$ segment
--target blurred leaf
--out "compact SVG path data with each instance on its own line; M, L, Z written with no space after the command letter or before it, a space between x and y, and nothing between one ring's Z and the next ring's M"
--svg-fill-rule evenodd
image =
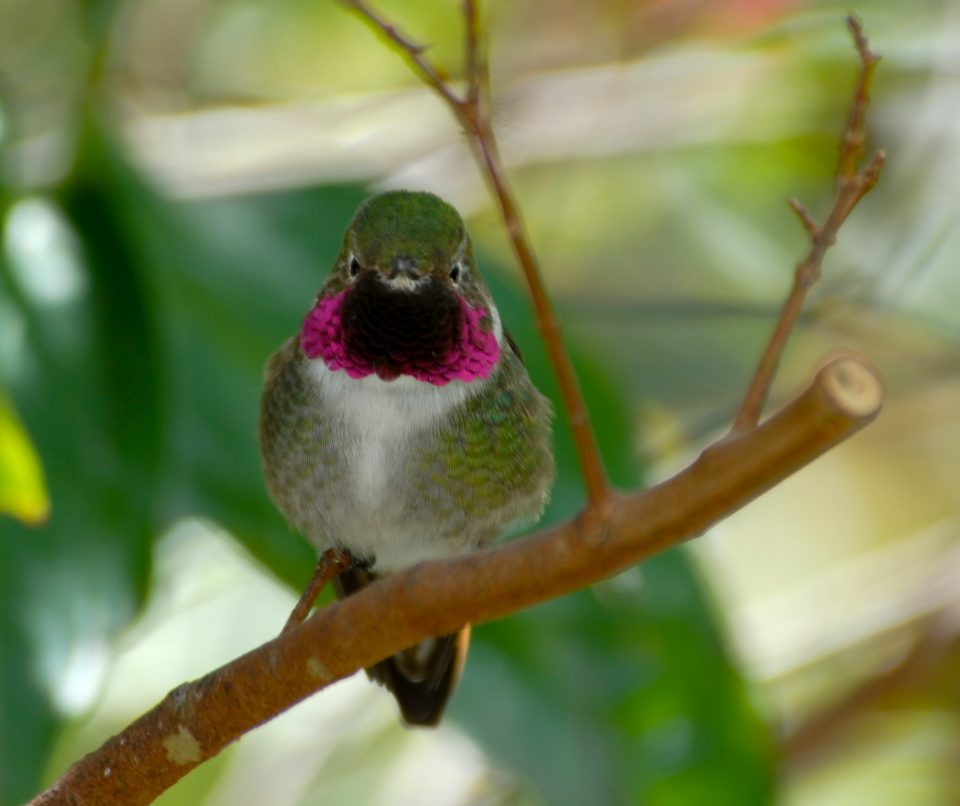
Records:
M263 367L269 355L294 333L328 270L328 259L338 251L344 225L363 196L359 190L334 188L234 199L172 203L161 199L118 163L111 172L112 204L136 242L150 288L151 314L156 317L161 360L158 383L166 426L163 501L164 521L187 515L205 516L223 525L275 573L295 587L302 587L312 572L316 553L286 523L265 494L256 435Z
M99 154L86 143L76 174L59 199L24 199L11 206L6 219L6 244L11 260L0 287L3 308L16 314L23 323L25 338L17 363L3 365L4 377L44 464L51 503L51 518L28 534L20 524L0 522L0 642L4 652L0 669L0 764L5 772L0 784L0 803L19 803L35 791L59 715L82 712L96 695L112 635L129 621L145 595L149 573L150 541L156 530L153 508L155 476L160 439L151 326L135 257L117 224L100 182ZM24 246L39 241L42 248L34 252Z
M34 448L15 413L11 402L6 395L0 393L0 514L6 513L20 520L27 525L37 525L47 518L49 511L49 498L45 484L41 464Z

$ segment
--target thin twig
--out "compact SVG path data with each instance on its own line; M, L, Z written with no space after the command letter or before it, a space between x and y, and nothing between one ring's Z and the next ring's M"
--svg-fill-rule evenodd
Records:
M466 87L463 95L458 94L443 77L441 71L424 56L424 47L415 43L360 0L341 0L404 54L423 81L441 96L448 105L465 132L472 151L499 205L503 222L516 258L523 271L536 314L539 328L553 366L570 424L587 493L588 507L596 511L610 497L610 488L579 383L564 345L559 324L543 282L540 269L501 159L489 112L489 86L487 61L481 46L480 26L476 0L464 0L463 9L465 24L465 61Z
M862 66L855 91L854 98L842 145L838 172L839 178L855 177L862 154L865 137L866 124L865 119L870 100L870 89L876 64L880 57L870 51L869 44L858 19L852 15L847 17L847 25L851 32Z
M442 75L424 55L426 48L413 42L400 33L396 27L379 17L360 0L340 0L346 5L354 10L370 24L373 28L381 33L404 53L412 63L422 80L436 92L453 108L457 108L464 102L453 90Z
M726 437L709 446L691 466L658 486L637 493L611 496L604 522L577 518L530 537L453 558L423 563L375 582L343 600L321 609L300 625L196 681L180 685L160 703L98 749L74 764L52 787L32 801L32 806L79 803L107 806L147 804L195 767L247 732L315 692L428 637L446 634L466 623L480 624L595 583L704 531L869 423L880 410L883 389L875 368L858 357L845 354L827 364L798 398L754 430Z
M867 39L858 20L851 15L847 19L860 59L861 66L850 113L841 144L835 197L829 214L822 225L818 225L804 206L797 200L791 198L790 203L811 239L811 247L806 257L797 265L790 293L781 310L778 321L762 355L732 426L734 433L747 430L757 425L780 359L799 316L809 290L820 278L823 259L828 248L834 244L839 229L857 204L877 183L885 158L884 151L876 151L865 168L858 169L865 139L866 117L871 82L878 57L870 51Z
M807 209L805 205L796 198L791 198L787 201L791 208L796 213L807 233L811 238L816 237L819 226Z
M478 8L476 0L464 0L465 44L465 60L466 76L468 83L465 101L467 105L478 107L484 97L489 91L487 67L485 52L481 45L481 37Z

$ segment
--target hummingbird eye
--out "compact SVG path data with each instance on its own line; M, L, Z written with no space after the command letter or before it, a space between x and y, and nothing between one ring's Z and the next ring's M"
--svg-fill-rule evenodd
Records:
M349 272L351 277L357 277L361 269L361 265L359 261L355 256L351 256L349 263Z
M461 272L461 266L459 263L454 265L449 274L451 281L455 283L459 280Z

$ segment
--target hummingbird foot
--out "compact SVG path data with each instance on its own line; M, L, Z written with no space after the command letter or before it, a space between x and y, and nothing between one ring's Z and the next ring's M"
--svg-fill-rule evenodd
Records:
M325 551L320 557L312 578L293 609L281 632L284 633L301 623L306 619L324 586L333 579L356 564L351 554L342 548L332 548Z

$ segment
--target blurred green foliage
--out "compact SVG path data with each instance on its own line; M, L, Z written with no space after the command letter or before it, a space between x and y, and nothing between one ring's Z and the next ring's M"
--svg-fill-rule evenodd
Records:
M0 401L0 512L14 517L26 523L38 523L47 519L49 512L49 500L38 456L13 409L12 404L5 396Z
M261 369L269 353L293 332L337 250L343 227L367 191L357 186L327 186L233 198L187 201L166 199L130 165L92 84L78 93L76 159L70 175L43 193L13 186L4 191L5 258L0 271L0 311L3 315L0 384L12 398L26 434L40 458L51 503L50 518L40 526L0 518L0 804L20 803L40 786L51 745L66 719L88 704L98 682L97 659L150 595L151 546L161 531L183 516L200 516L223 526L274 574L299 589L312 571L312 551L284 523L264 494L255 439ZM681 552L674 551L599 587L476 630L472 659L451 713L499 762L529 783L531 799L552 803L758 804L771 801L775 780L771 742L717 628L700 581ZM571 329L570 341L611 476L619 486L637 486L643 478L633 453L625 379L595 349L588 334ZM555 386L527 304L509 269L488 255L483 262L505 321L515 334L536 382L557 401ZM584 502L569 435L561 416L557 433L558 481L544 524L569 518ZM59 231L57 250L25 255L11 244L26 223ZM91 4L88 36L98 65L113 4ZM17 423L3 406L0 426L12 434Z
M266 357L295 327L338 245L342 228L365 193L359 188L319 188L289 193L189 203L164 201L135 177L100 130L91 129L84 140L77 169L52 200L79 241L87 292L49 311L25 298L8 273L4 304L15 305L28 324L23 370L7 378L48 473L54 514L46 525L31 528L4 522L0 567L14 579L4 587L4 724L28 727L4 734L4 767L20 774L4 779L4 802L15 802L36 788L59 717L51 701L59 677L37 678L36 668L63 669L87 642L106 641L133 616L148 590L150 542L179 516L200 515L224 526L274 573L300 587L312 569L311 551L284 524L263 492L255 435L261 367ZM452 714L553 803L580 803L593 791L617 800L656 797L656 803L687 802L683 793L727 791L731 802L764 802L772 779L763 732L713 626L696 579L679 552L647 565L642 584L600 599L590 591L476 631L474 656ZM626 408L609 369L579 350L577 362L611 473L621 485L636 485ZM497 299L539 384L557 397L523 296L487 263ZM546 523L571 516L583 500L569 432L558 427L559 477ZM504 732L501 706L517 721ZM485 705L491 696L502 705L494 711Z

